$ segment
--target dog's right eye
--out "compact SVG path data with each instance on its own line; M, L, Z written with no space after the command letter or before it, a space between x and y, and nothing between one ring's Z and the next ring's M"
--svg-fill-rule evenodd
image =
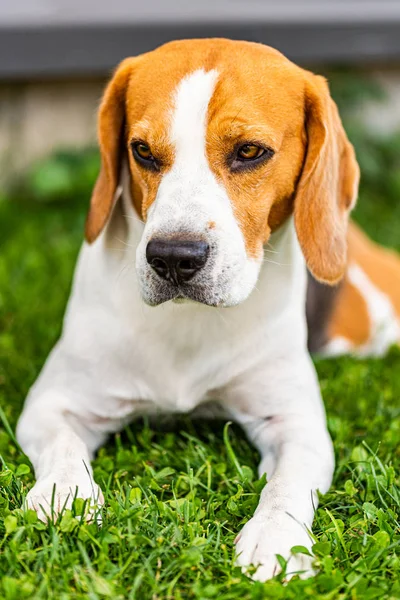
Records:
M131 146L133 157L141 164L146 167L157 171L159 166L157 161L153 155L150 148L146 143L139 141L135 142L132 142Z
M245 161L251 160L255 160L261 157L266 151L265 149L259 146L252 144L244 144L238 149L237 154L237 159Z

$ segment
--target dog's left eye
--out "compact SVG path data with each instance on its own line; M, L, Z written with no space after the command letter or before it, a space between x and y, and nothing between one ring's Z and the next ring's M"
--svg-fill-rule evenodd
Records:
M139 141L131 143L132 152L135 159L144 166L148 167L152 169L157 169L159 165L156 160L151 151L150 147L144 142Z
M245 161L250 160L254 160L261 157L266 151L265 149L259 146L250 144L245 144L238 149L237 154L237 159Z
M150 148L147 144L140 142L135 142L132 147L135 153L141 158L145 160L150 160L154 158L152 155Z
M273 157L274 152L271 148L253 143L247 143L238 146L228 158L228 166L232 172L241 172L251 170L256 168Z

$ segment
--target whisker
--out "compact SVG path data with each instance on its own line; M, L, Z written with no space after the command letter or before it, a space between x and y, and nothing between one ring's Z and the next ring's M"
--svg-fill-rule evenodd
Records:
M290 263L282 263L268 259L267 257L264 257L262 261L263 262L273 264L279 266L289 266L292 264Z
M117 237L115 237L115 240L125 245L126 247L135 249L135 246L126 242L123 240Z
M224 325L228 326L228 323L224 316L222 315L222 311L224 311L224 308L221 308L215 307L216 310L219 318L223 321Z
M117 276L116 280L116 284L118 284L123 274L126 274L126 271L133 267L133 263L126 263L120 270Z
M122 216L125 218L137 221L142 224L144 224L144 221L137 216L135 215L131 215L123 214Z

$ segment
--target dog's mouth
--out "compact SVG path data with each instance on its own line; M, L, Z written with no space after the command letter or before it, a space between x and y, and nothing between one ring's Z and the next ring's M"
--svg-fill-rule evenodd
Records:
M203 294L194 293L192 294L185 294L179 293L176 297L171 300L177 304L193 303L202 304L206 306L215 307L223 307L225 302L221 301L214 300L210 298L206 298Z
M189 286L189 285L183 287L172 285L167 290L165 285L161 285L161 289L154 290L150 298L146 298L147 303L153 306L157 306L166 302L171 301L176 304L195 303L213 307L223 306L224 302L219 299L214 298L207 289L203 289L203 287L198 285Z
M222 293L224 289L219 285L216 287L205 274L198 278L189 282L185 283L162 279L155 274L147 271L143 278L139 276L142 282L141 287L141 294L145 303L151 306L157 306L165 303L171 301L175 304L183 304L194 303L201 304L212 307L221 307L225 305L225 299Z

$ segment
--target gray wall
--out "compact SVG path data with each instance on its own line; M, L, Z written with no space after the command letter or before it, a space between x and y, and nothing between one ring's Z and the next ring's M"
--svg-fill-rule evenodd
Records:
M392 0L169 0L12 0L0 0L0 78L16 78L105 74L122 58L149 50L166 41L177 38L221 36L258 41L274 46L294 60L302 62L361 62L392 61L400 58L400 0Z

